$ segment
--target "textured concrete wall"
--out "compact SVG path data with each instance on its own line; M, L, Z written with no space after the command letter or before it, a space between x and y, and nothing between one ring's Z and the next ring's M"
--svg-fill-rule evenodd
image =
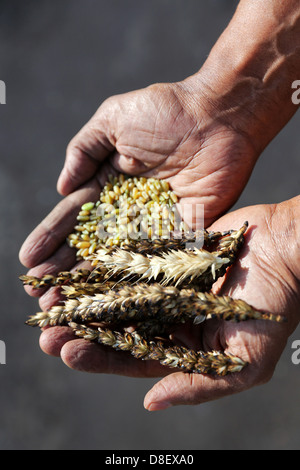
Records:
M296 331L288 344L271 383L242 394L196 407L180 407L152 414L142 409L143 396L156 380L141 380L105 375L87 375L69 370L57 359L45 356L38 347L38 331L23 326L27 315L36 311L38 302L26 296L16 277L24 271L18 260L18 250L25 237L59 200L55 187L57 178L62 167L67 143L108 96L142 87L155 82L180 80L198 70L231 17L237 3L230 0L150 0L51 0L0 0L0 77L7 85L7 104L0 107L0 281L1 296L0 337L6 343L7 365L0 365L0 449L251 449L299 448L300 368L291 363L291 344L293 339L300 339L300 330ZM299 116L296 116L269 147L261 158L246 189L237 206L285 200L299 193L300 158L299 153Z

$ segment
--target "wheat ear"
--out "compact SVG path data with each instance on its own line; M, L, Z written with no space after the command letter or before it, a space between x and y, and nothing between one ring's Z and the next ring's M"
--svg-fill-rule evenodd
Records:
M142 322L154 319L159 323L166 325L182 323L191 320L197 325L204 320L215 319L238 322L254 319L259 320L270 320L280 322L284 321L284 317L258 311L245 302L239 299L233 299L228 296L219 296L212 293L205 293L192 289L178 289L172 286L166 287L159 284L138 284L133 286L125 285L114 290L109 288L103 293L99 293L92 296L84 295L76 299L68 299L64 305L54 307L47 312L31 317L29 324L39 326L41 321L45 324L47 317L50 325L65 323L69 321L82 322L120 322L129 321Z
M186 249L186 245L196 243L204 245L208 247L220 239L220 238L229 236L234 231L214 232L203 229L187 234L177 233L170 233L169 238L139 239L136 240L132 239L123 242L122 246L122 250L143 254L153 255L158 254L172 250L182 250ZM107 246L103 244L97 248L97 251L104 249L106 250L107 254L113 254L116 250L117 246Z
M133 275L139 276L140 280L156 280L161 276L163 285L174 282L178 285L188 279L192 281L207 272L211 272L215 278L218 270L231 261L227 258L222 258L205 250L201 250L195 249L193 252L179 251L172 250L159 256L155 255L151 256L147 256L117 249L113 255L109 255L103 250L98 252L96 256L98 264L102 265L113 275L122 273L126 277Z
M146 360L158 360L162 365L174 368L178 368L186 372L202 374L210 374L214 373L221 376L236 372L239 372L248 364L241 359L232 355L214 351L206 353L201 351L196 352L182 347L172 346L174 347L166 347L160 342L148 342L136 333L124 333L124 334L107 329L98 328L97 330L71 322L69 325L78 337L91 341L95 341L101 344L109 346L117 350L126 351L130 352L135 358Z
M229 260L216 267L212 266L211 272L206 269L205 275L199 282L201 288L207 290L211 288L216 279L216 271L218 271L218 277L224 275L228 266L234 261L237 252L243 243L243 235L248 226L247 221L239 231L215 232L208 232L204 230L200 233L184 237L181 239L177 239L172 236L167 240L160 239L150 240L132 240L122 246L122 252L128 252L147 255L172 252L170 259L176 261L176 250L183 252L183 256L177 255L181 260L181 267L177 269L184 269L184 262L188 262L192 257L192 251L185 254L184 249L187 242L194 242L203 236L205 244L210 245L219 239L219 244L216 252L210 255L213 261L214 256ZM46 275L40 278L32 276L23 275L18 278L25 284L37 289L55 286L67 285L84 281L90 283L96 282L97 283L103 282L107 277L107 270L102 264L98 262L102 256L112 256L117 252L118 254L121 250L116 247L107 247L103 245L98 251L97 262L93 256L95 268L91 271L86 269L80 269L73 273L67 271L59 273L57 276L50 275ZM208 252L204 250L195 250L195 253L202 253L203 260L209 257ZM158 258L154 258L152 270L155 274L155 264L159 265ZM190 279L198 278L199 274L192 278ZM189 278L188 274L183 280ZM172 270L169 266L168 273ZM166 284L170 281L165 280ZM154 279L157 279L154 273Z
M231 231L231 233L224 237L220 238L218 245L216 249L216 254L221 257L225 256L226 258L230 258L232 264L235 260L237 255L244 243L244 235L247 230L249 225L247 220L240 229L236 231Z
M40 278L38 277L23 275L18 278L23 282L23 285L27 285L37 289L48 287L65 286L70 285L74 285L80 283L86 283L91 284L96 283L98 284L103 283L109 280L117 282L119 279L115 277L109 276L108 280L107 270L102 265L98 264L99 265L91 270L84 269L80 269L73 273L68 271L60 273L56 276L50 275L46 275Z
M24 283L22 284L31 286L37 289L47 287L61 286L65 284L69 284L83 282L98 282L103 279L106 272L99 264L99 267L93 271L85 269L80 269L73 273L67 271L59 273L57 276L50 275L46 275L40 278L39 277L23 275L18 278Z
M127 285L127 283L115 280L106 280L101 283L74 283L71 285L66 285L62 286L62 294L69 299L76 299L80 297L85 295L92 296L97 294L106 292L112 289L122 287L123 285Z

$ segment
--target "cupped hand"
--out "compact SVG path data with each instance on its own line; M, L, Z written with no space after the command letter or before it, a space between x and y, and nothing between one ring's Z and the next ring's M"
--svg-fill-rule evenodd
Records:
M110 348L75 338L70 329L58 327L50 328L43 332L40 339L41 348L48 354L60 357L70 367L81 371L97 373L109 373L139 377L162 377L147 394L145 398L145 407L149 410L159 410L176 405L198 404L240 392L266 382L271 378L289 337L299 323L299 222L299 198L277 205L265 205L248 207L228 214L217 221L210 229L217 230L225 230L229 228L239 228L246 219L250 222L244 246L236 263L214 290L219 294L228 294L235 298L241 298L259 310L285 316L288 322L282 323L260 320L252 320L242 323L235 323L213 320L209 320L200 325L187 325L173 334L178 343L194 349L210 350L214 349L231 353L249 363L242 372L220 377L192 374L166 369L154 361L137 360L125 352L117 352Z
M183 203L194 202L205 205L205 219L207 225L229 209L237 199L249 178L257 157L257 153L247 136L235 130L219 118L217 98L212 98L216 102L214 111L207 112L208 104L211 111L211 98L207 91L200 96L187 81L171 84L156 84L141 90L112 97L105 101L92 118L69 144L64 168L58 181L58 189L63 196L69 194L90 179L95 178L103 185L103 163L122 173L167 179L174 191Z
M110 174L121 172L131 175L151 176L167 180L180 199L180 204L204 204L206 227L232 206L239 196L248 180L258 155L245 133L240 133L232 127L219 116L217 98L210 95L206 86L201 96L187 80L179 83L153 85L141 90L115 96L106 100L92 118L69 144L65 164L58 182L58 189L62 195L66 196L51 213L33 232L24 243L20 253L20 260L27 268L34 268L29 274L39 276L73 268L75 264L74 254L64 243L66 238L76 224L76 216L83 203L92 200L98 200L100 191ZM27 292L33 295L37 293L28 288Z

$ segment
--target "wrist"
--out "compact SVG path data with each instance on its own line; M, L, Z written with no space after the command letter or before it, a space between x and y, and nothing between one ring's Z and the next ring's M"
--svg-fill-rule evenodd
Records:
M297 111L297 107L292 101L292 83L300 77L300 6L292 0L287 0L284 7L275 7L274 0L255 0L254 2L242 1L233 19L212 50L207 60L199 72L183 81L182 85L192 94L195 102L205 100L207 112L215 119L249 137L259 154L288 122Z

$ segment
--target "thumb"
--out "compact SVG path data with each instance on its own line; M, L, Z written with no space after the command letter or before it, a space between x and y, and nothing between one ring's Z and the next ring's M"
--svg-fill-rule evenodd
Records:
M95 175L99 166L111 153L115 148L109 139L110 119L111 114L108 112L109 104L102 104L95 115L91 119L79 132L71 141L67 147L65 163L62 171L58 180L57 186L58 192L65 197L86 182Z
M234 374L223 377L218 377L214 376L193 374L178 372L166 376L156 384L147 394L144 401L144 407L149 411L154 411L163 410L175 405L195 405L218 399L241 391L246 388L243 383L242 376L244 376L243 372L239 373L238 376Z

